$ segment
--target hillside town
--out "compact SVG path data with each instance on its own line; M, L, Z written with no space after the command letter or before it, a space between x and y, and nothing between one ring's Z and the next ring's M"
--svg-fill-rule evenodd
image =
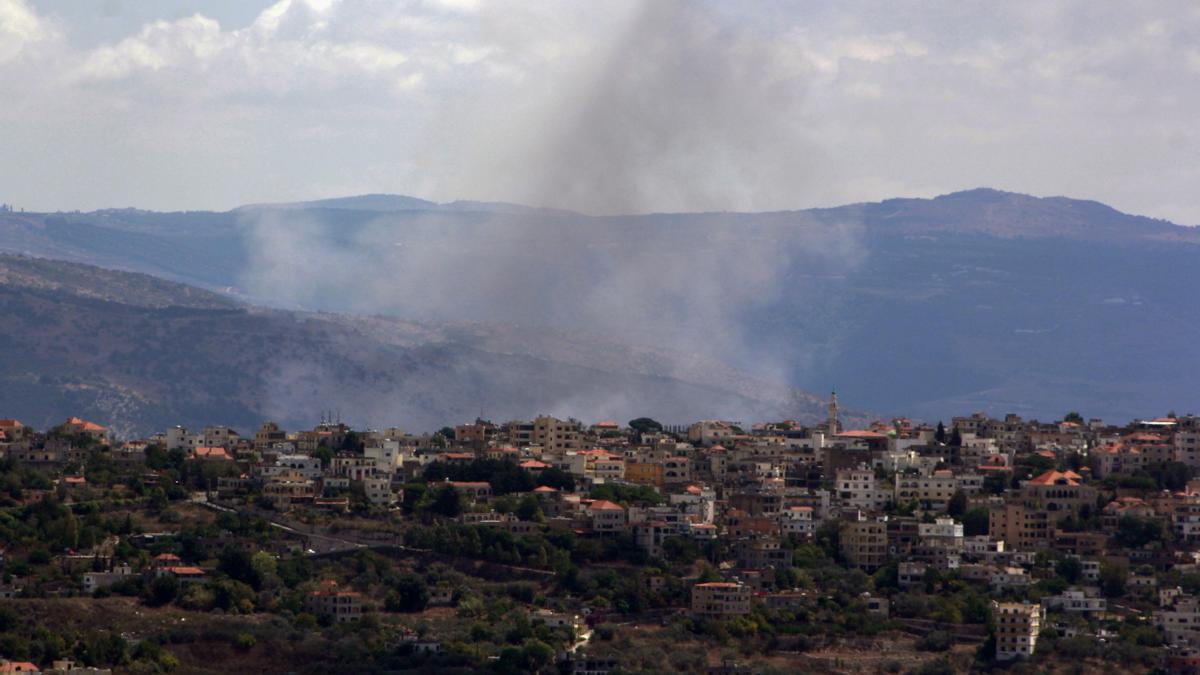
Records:
M0 672L164 672L225 650L245 659L281 659L273 641L310 635L310 663L350 658L386 669L455 668L593 674L663 669L718 673L795 671L936 673L999 668L1044 672L1103 663L1111 672L1196 672L1200 667L1200 478L1200 417L1175 415L1114 425L1072 413L1053 423L976 413L929 425L902 418L843 429L835 393L818 424L705 420L675 427L647 418L589 423L546 416L497 424L480 419L427 434L352 428L329 412L310 430L173 427L143 439L115 439L104 425L74 416L45 431L0 418L0 568ZM91 621L53 619L65 607ZM214 615L229 619L222 627L203 628Z

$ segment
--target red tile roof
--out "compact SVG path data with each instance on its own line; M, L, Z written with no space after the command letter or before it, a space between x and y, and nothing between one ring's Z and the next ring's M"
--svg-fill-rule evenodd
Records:
M835 434L835 437L864 438L864 439L883 438L888 437L884 434L866 430L851 430Z
M203 446L195 448L194 455L196 458L222 460L232 460L232 458L223 447L206 447Z
M1061 472L1053 470L1050 470L1030 480L1029 483L1035 485L1059 485L1064 484L1074 486L1080 484L1081 476L1072 471Z

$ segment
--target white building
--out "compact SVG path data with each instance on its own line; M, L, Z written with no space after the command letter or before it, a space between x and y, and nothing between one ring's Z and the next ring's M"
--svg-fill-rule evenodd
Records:
M843 506L865 510L876 510L883 509L891 499L891 490L878 487L874 470L866 467L860 467L856 469L844 469L837 471L835 482L835 490Z
M1083 613L1092 613L1105 612L1107 608L1106 601L1103 597L1100 597L1098 589L1094 587L1079 589L1068 589L1060 595L1043 598L1042 605L1047 609L1059 609L1066 612Z

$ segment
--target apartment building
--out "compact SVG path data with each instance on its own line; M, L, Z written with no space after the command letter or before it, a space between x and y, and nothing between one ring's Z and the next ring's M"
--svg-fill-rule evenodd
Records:
M751 593L750 588L742 583L734 582L710 582L697 584L692 589L692 612L696 615L702 617L724 618L744 615L750 612Z
M1044 610L1038 605L1007 602L993 602L993 614L995 621L996 649L996 659L1000 661L1028 658L1034 654Z

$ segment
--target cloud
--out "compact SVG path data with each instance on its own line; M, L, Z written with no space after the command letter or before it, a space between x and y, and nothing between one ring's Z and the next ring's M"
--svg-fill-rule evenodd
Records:
M976 185L1096 198L1126 210L1200 223L1192 112L1200 102L1200 9L1186 0L1098 5L1080 0L1005 3L933 2L914 8L865 0L825 6L786 2L735 10L717 2L492 3L468 1L282 0L243 24L207 15L163 16L97 45L79 14L63 16L49 3L41 14L24 0L0 0L0 77L20 91L21 101L0 111L7 133L0 150L29 160L0 170L12 201L46 209L122 205L187 209L328 195L338 191L407 192L433 198L536 199L590 210L771 209L935 193ZM673 95L695 97L676 139L694 150L687 162L663 162L660 128L676 123L648 100L632 100L652 76ZM523 176L529 164L517 154L539 135L550 158L580 150L579 169L608 165L601 148L628 168L583 179L579 171ZM174 167L174 186L163 178L163 165ZM590 125L593 139L580 138L579 125ZM742 69L745 82L725 77Z
M0 65L18 58L28 48L40 42L46 42L57 35L53 27L31 10L24 0L0 0Z

